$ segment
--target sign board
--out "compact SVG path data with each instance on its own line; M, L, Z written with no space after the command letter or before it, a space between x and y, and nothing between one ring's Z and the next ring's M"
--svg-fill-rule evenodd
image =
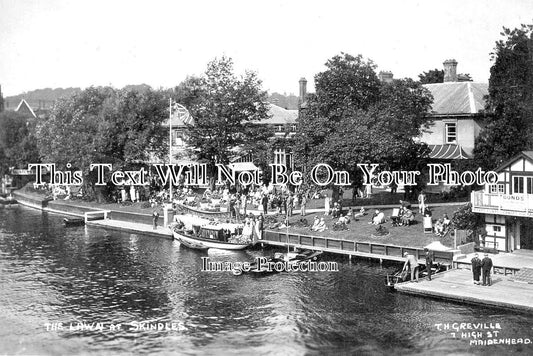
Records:
M500 204L501 209L510 210L520 210L518 211L526 210L526 206L527 202L526 197L524 194L517 194L509 195L505 194L500 196Z

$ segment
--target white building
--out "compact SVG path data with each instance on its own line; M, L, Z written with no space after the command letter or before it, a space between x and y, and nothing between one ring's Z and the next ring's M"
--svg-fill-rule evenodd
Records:
M482 191L471 192L472 212L483 214L487 233L482 242L488 247L493 247L498 250L510 252L519 249L533 249L533 151L524 151L495 170L498 174L498 182L494 184L487 184Z

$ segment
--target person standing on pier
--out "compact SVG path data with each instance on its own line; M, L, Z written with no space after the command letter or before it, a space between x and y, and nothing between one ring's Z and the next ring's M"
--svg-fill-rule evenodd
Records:
M425 254L426 268L427 272L428 280L431 281L432 271L432 267L434 259L433 252L426 248L425 249Z
M483 286L490 286L491 284L491 271L493 267L493 263L491 259L488 255L488 253L485 253L484 258L481 262L482 266L483 278Z
M482 266L482 262L479 258L477 253L475 253L475 254L471 261L471 267L473 275L473 283L479 285L480 283L480 278Z
M416 281L418 284L419 278L419 265L417 260L414 255L412 255L405 251L404 256L406 259L405 263L403 267L402 272L408 269L409 268L411 276L411 282L413 282L416 275Z

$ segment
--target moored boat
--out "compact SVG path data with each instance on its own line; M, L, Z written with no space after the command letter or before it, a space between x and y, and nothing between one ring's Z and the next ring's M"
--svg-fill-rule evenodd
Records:
M0 205L13 205L18 204L18 202L10 196L4 197L5 196L0 196Z
M217 240L213 238L204 238L193 233L183 231L173 230L173 234L174 238L188 246L189 245L194 246L198 249L200 248L205 249L212 248L216 249L233 250L241 250L245 249L250 246L251 246L251 242L246 243L242 243L226 241L222 240Z
M252 245L251 239L242 237L242 224L222 223L188 215L177 215L175 218L176 222L170 227L173 234L174 238L187 245L194 246L198 249L201 248L209 248L229 250L242 250Z
M272 256L268 257L258 258L254 262L250 263L250 268L246 270L242 269L237 269L233 270L233 275L240 275L243 273L250 273L254 275L261 275L281 272L275 268L269 268L277 263L281 263L283 265L288 264L293 270L300 264L307 261L315 260L324 252L320 251L306 250L300 252L276 253ZM259 259L263 259L260 262Z
M195 242L188 241L187 239L182 238L180 234L175 234L174 236L180 243L180 244L185 246L191 249L199 250L204 251L206 251L210 248Z
M76 226L80 226L85 224L85 222L83 218L71 217L67 218L64 218L64 225L67 227Z
M410 272L402 269L397 271L391 275L387 274L386 285L388 287L392 290L394 290L396 284L410 281L411 277ZM432 268L432 275L445 271L446 267L439 263L435 263ZM421 265L419 272L419 279L424 279L428 276L428 272L425 265Z

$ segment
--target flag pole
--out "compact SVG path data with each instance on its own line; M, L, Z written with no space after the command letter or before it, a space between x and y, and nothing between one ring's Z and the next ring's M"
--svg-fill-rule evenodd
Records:
M170 98L169 101L169 167L167 168L171 169L172 161L172 98ZM172 180L169 181L170 202L172 205L173 197L173 193Z

